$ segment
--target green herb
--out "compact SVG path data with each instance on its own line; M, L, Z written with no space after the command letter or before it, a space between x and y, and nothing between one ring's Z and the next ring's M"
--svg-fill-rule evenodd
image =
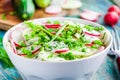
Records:
M104 30L105 29L102 25L100 28L99 26L100 31Z
M7 18L6 19L6 14L4 12L2 15L2 20L6 20Z
M3 66L4 68L13 67L13 65L10 60L5 50L3 50L5 49L1 47L3 46L2 43L2 38L0 36L0 62L4 63L3 64Z
M60 22L56 20L55 22L54 20L54 24L60 24Z
M102 41L100 40L94 40L94 44L103 45Z
M34 50L34 48L35 47L31 46L31 50Z
M44 30L43 26L39 25L35 25L34 23L27 21L23 22L29 27L33 29L34 30L38 29L38 28L46 33L50 36L55 36L49 32L45 29Z
M96 49L99 47L96 45L92 45L91 48Z
M82 50L82 52L86 52L86 48L82 48L81 52Z
M84 27L89 31L95 30L93 29L95 28L91 25L85 25Z
M58 55L58 56L67 60L74 60L75 58L75 57L72 52L67 52L69 53L63 54L62 53Z
M40 60L45 61L45 59L43 58Z
M36 32L34 31L31 32L31 37L35 37L36 36Z
M18 42L21 47L26 47L27 45L22 41L20 41Z
M28 55L28 56L32 55L32 53L29 49L28 51L27 49L23 47L22 49L21 47L21 50L23 53Z
M53 42L58 36L60 34L61 34L65 27L69 25L65 25L63 26L62 26L56 34L49 43Z
M1 48L3 44L2 43L2 38L0 38L0 46Z
M26 34L25 36L24 34L24 38L27 40L31 39L30 38L30 36Z
M51 53L48 57L48 58L52 58L54 54L55 53Z
M37 40L36 42L31 43L34 45L39 45L40 44Z
M50 37L53 39L49 42L49 43L55 40L56 39L62 41L62 40L65 41L67 40L58 36L66 26L65 24L63 27L55 34L57 35L54 35L52 34L41 25L36 25L32 22L28 21L23 22L34 31L37 29L39 29L39 30L44 32L45 33Z
M2 61L3 65L4 68L13 67L13 65L10 60L6 52L3 48L0 47L0 61L1 63Z
M102 26L98 27L93 28L97 31L101 31L104 30L104 27Z
M49 20L47 20L47 23L53 23Z

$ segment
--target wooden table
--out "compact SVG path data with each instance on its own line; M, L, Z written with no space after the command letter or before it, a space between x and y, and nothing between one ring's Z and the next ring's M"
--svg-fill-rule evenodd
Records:
M0 29L4 30L8 30L9 29L14 25L19 24L17 23L23 22L23 21L19 19L16 15L12 15L10 14L11 12L12 11L5 13L1 13L0 16ZM41 18L48 17L58 17L65 16L66 15L68 11L64 10L60 13L55 15L52 15L45 13L44 9L36 9L35 13L31 19ZM4 19L6 20L2 19L4 14L7 14L5 15L6 19Z

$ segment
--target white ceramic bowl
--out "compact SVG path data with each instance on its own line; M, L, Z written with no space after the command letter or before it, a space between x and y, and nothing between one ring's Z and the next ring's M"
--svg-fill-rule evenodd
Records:
M102 63L105 58L107 53L109 50L112 43L112 37L108 30L106 30L107 35L108 33L109 40L107 41L106 48L105 50L101 52L96 54L89 57L78 60L71 61L59 62L46 62L38 60L25 58L15 54L9 50L8 45L7 47L7 43L9 39L10 38L8 38L11 31L18 27L22 27L20 26L24 23L20 23L20 24L14 26L9 30L6 33L3 39L3 43L5 50L6 50L9 57L12 62L23 78L25 80L75 80L82 76L86 74L95 72ZM36 19L32 21L38 22L45 21L49 19L50 20L57 20L64 21L68 20L71 21L75 21L82 24L91 24L97 26L102 26L96 23L91 22L84 20L72 18L55 17L51 17L53 18L46 18Z

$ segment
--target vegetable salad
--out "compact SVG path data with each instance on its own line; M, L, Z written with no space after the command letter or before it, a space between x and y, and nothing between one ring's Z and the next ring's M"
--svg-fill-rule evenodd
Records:
M39 23L35 23L31 21L28 21L24 22L24 28L18 28L13 31L12 32L10 36L10 42L13 50L16 55L17 53L17 55L29 58L36 59L43 61L58 61L73 60L85 58L98 53L105 49L105 46L102 40L103 40L104 36L104 27L102 26L86 25L70 21L66 21L62 22L56 20L52 21L48 20L49 21ZM18 38L15 38L15 34L16 36Z

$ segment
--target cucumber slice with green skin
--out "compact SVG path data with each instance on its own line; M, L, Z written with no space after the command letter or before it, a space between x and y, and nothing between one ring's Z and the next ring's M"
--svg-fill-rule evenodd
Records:
M35 7L33 1L34 0L13 0L13 2L14 8L18 17L22 20L26 20L30 19L33 15L35 11Z

